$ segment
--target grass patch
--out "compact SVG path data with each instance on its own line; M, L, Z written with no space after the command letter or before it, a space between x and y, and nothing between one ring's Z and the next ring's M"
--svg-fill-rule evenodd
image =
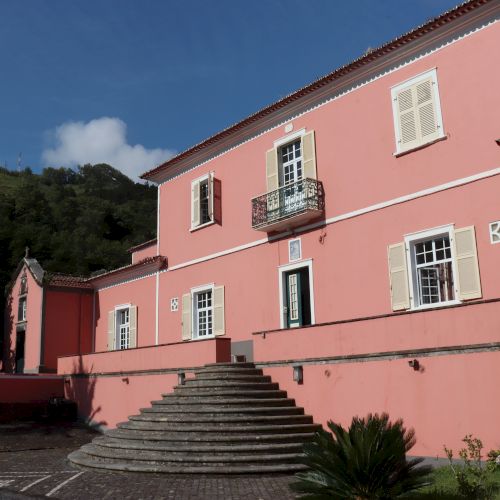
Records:
M433 482L433 484L420 490L408 498L416 500L438 499L447 500L464 500L464 497L458 494L456 481L449 466L446 466L434 469L430 476ZM491 475L492 481L492 485L495 491L491 498L500 500L500 469L496 469Z

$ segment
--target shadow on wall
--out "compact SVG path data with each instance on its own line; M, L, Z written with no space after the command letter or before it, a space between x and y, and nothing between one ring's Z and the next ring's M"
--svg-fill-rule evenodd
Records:
M99 420L97 416L101 410L101 406L94 407L93 403L95 394L95 387L97 382L97 378L92 376L92 367L88 372L84 367L81 354L73 366L72 373L65 377L65 397L77 403L78 407L78 415L86 424L98 429L104 428L108 423L103 420Z
M16 364L15 339L13 334L14 318L12 310L13 297L9 294L4 312L2 348L1 352L2 356L1 372L11 373L15 372Z

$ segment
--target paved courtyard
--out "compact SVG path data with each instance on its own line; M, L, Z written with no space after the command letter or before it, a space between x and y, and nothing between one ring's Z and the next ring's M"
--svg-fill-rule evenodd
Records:
M281 475L216 476L198 475L170 475L90 471L73 467L66 458L69 452L90 441L96 434L92 431L81 426L69 424L53 425L45 425L33 423L0 424L0 499L38 498L45 497L61 499L173 499L177 500L190 499L208 500L225 499L261 499L284 500L296 498L288 486L294 477Z

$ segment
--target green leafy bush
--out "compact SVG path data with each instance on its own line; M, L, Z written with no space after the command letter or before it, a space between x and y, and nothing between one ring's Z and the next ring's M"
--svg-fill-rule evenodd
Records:
M331 433L321 430L312 442L304 446L305 457L304 462L310 469L296 475L298 481L291 485L292 489L304 494L303 499L384 499L395 498L429 484L428 476L432 467L424 466L416 467L424 459L416 458L407 460L406 454L416 443L414 429L406 430L401 419L391 424L388 414L370 415L362 419L355 417L348 430L331 421L327 423Z
M458 452L458 454L463 463L457 463L453 461L453 450L449 449L445 446L444 449L450 463L450 467L456 480L459 494L468 499L488 499L493 498L495 489L492 480L492 474L497 465L496 461L497 453L493 450L488 454L489 460L487 464L483 464L482 459L482 454L483 444L481 440L470 435L466 435L463 442L467 445Z

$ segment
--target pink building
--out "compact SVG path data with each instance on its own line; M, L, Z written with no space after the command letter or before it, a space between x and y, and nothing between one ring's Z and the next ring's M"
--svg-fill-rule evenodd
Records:
M36 259L27 256L18 265L7 292L6 308L4 316L4 339L1 371L21 373L57 373L57 358L62 355L86 353L92 349L92 325L93 293L92 286L85 279L61 274L46 273Z
M369 53L217 134L143 175L158 186L158 239L133 249L131 265L84 281L94 289L92 319L92 353L59 358L58 372L67 378L67 394L79 401L83 415L109 428L176 385L178 371L188 373L205 362L228 361L231 354L257 363L321 424L331 419L347 424L353 416L383 411L415 428L418 440L415 453L428 456L443 455L443 444L456 448L468 432L481 437L487 447L500 447L500 405L493 396L500 373L500 131L498 127L500 68L494 59L500 45L500 4L495 0L472 0ZM304 375L301 385L293 380L293 372Z

